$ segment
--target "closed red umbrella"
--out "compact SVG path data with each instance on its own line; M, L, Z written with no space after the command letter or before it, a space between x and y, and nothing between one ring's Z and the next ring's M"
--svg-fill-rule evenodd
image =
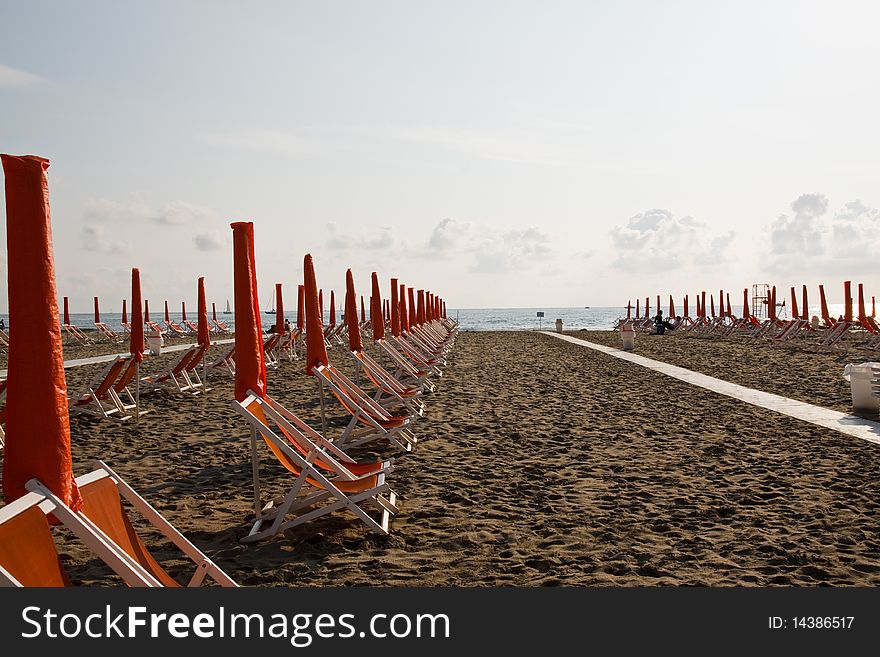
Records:
M347 269L346 275L345 316L345 322L348 328L349 349L353 352L359 352L363 351L363 345L358 322L355 289L353 277L351 269Z
M266 370L264 357L254 253L254 231L252 222L233 222L231 226L233 233L233 249L235 320L235 399L242 402L251 390L260 397L265 397L267 391Z
M364 299L363 295L360 296L361 318L361 322L364 323L366 322L366 318L365 309Z
M851 281L844 281L844 321L849 322L853 322L853 302L851 290Z
M284 315L283 302L282 287L282 283L276 283L275 291L276 301L276 331L279 336L283 336L285 334L284 323Z
M771 289L771 297L769 301L769 318L773 321L777 320L776 307L776 298L777 300L776 291L776 286L774 285Z
M69 309L68 302L68 298L66 295L63 299L63 323L66 325L70 325Z
M743 318L748 319L750 318L750 314L748 302L748 288L745 288L743 295L743 310L742 312Z
M809 320L808 295L807 285L802 285L802 305L801 310L802 314L801 319L805 320Z
M144 358L143 354L145 349L144 332L144 318L141 312L142 304L139 268L132 268L132 323L130 329L129 350L136 363L135 390L136 421L139 421L139 396L140 384L139 367Z
M149 304L148 300L144 300L144 312L143 319L144 323L146 323L150 321L149 312Z
M142 305L140 279L138 268L132 268L132 320L130 332L130 352L137 362L143 362L143 353L145 348L144 337L144 326L145 322L142 315L141 310Z
M198 278L198 292L197 303L198 315L197 322L197 340L200 345L210 346L210 335L208 323L207 307L204 277Z
M863 289L863 284L859 282L858 287L858 320L863 321L867 320L865 301Z
M335 292L331 289L330 298L330 326L335 328L336 324L336 315Z
M390 304L391 322L390 324L392 336L399 337L401 333L400 318L400 313L398 297L399 291L397 278L391 278L391 289Z
M670 319L675 317L675 310L673 297L674 296L670 295L669 300L669 317Z
M305 303L304 292L305 288L304 285L298 285L298 297L297 320L297 326L301 332L304 328L305 318Z
M96 324L100 323L99 299L96 295L94 298L94 321Z
M320 296L317 286L313 260L309 253L304 258L305 307L306 313L306 372L311 375L314 368L323 365L329 365L323 331L323 319L321 309L319 308Z
M213 301L212 304L212 320L215 321L217 320L216 309L216 305Z
M128 323L127 320L127 300L123 298L122 305L122 317L121 321L123 325Z
M25 483L35 476L72 509L78 510L83 504L72 473L67 390L65 377L53 255L47 172L49 161L39 157L1 155L4 174L7 221L7 246L8 308L10 325L14 322L20 328L9 335L6 435L3 453L3 496L7 504L26 494Z
M318 304L322 329L323 330L324 315L323 294L322 289L319 289L318 294Z
M820 306L823 320L833 323L834 320L830 316L828 309L825 295L824 290L824 286L820 284L819 286L820 298Z
M406 297L407 288L404 284L400 284L398 300L399 306L400 328L402 332L409 333L409 324Z
M164 305L164 316L165 322L170 322L170 316L168 302L169 301L165 300Z
M371 315L373 338L376 341L384 339L385 331L382 310L382 302L377 273L372 271Z
M796 290L794 286L790 288L791 308L791 318L795 319L799 318L799 314L798 310Z
M714 298L714 296L710 295L710 303L711 317L714 318L716 317Z
M425 291L420 289L417 293L417 316L418 324L421 325L425 324L426 320L425 303Z
M417 319L415 299L415 292L413 287L407 288L408 302L408 311L409 315L408 320L409 331L418 324Z
M182 301L182 322L185 322L187 319L185 305L185 301Z

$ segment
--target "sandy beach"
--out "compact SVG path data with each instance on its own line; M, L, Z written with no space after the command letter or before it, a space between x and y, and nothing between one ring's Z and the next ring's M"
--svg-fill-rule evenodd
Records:
M210 392L196 397L160 392L143 398L150 415L121 424L78 416L71 419L74 473L83 473L95 457L104 459L239 583L248 586L540 586L549 585L616 586L695 585L726 586L814 585L865 586L880 584L880 447L699 389L604 355L533 332L462 332L415 432L420 441L413 453L398 458L389 479L403 506L387 538L370 533L349 514L340 512L256 544L241 544L253 518L248 429L232 407L232 379L212 376ZM832 408L848 410L849 390L840 377L844 355L791 352L756 343L748 359L741 344L638 336L637 349L644 355ZM269 371L269 395L320 429L319 404L314 380L306 375L300 360ZM77 584L108 585L118 581L75 540L63 540L62 557ZM289 475L264 457L261 475L281 493ZM75 390L103 366L67 369L68 387ZM616 345L617 333L577 332L577 337ZM353 360L338 347L330 358L353 377ZM147 359L144 373L158 371L178 354ZM188 577L189 565L175 559L166 563L179 580ZM346 421L331 398L331 436ZM160 561L175 552L159 549Z

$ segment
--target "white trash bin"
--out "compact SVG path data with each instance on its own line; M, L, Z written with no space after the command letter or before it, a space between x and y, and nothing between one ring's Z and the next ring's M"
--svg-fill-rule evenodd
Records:
M621 326L620 332L623 344L623 350L634 350L634 341L635 331L631 321L626 321Z
M843 378L850 382L853 408L856 411L863 413L880 413L880 399L873 395L872 380L874 378L873 367L880 368L880 362L867 362L859 364L847 364L844 369Z
M151 334L147 339L147 345L150 351L150 355L156 356L161 354L161 348L164 343L163 338L161 334Z

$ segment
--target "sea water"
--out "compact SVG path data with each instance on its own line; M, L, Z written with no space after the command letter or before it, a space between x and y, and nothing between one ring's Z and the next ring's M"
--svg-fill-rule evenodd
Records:
M584 307L580 308L495 308L483 309L465 308L459 309L447 308L447 316L458 322L462 330L477 331L510 330L555 330L557 318L562 320L564 330L612 330L620 319L626 317L626 307ZM70 313L71 323L79 328L94 330L94 313ZM101 319L112 331L121 331L121 313L101 313ZM218 313L217 318L234 330L234 313L228 314ZM275 313L261 315L262 326L266 329L275 324ZM829 304L829 312L834 318L843 313L843 304ZM164 328L164 312L150 318ZM181 313L170 313L170 319L181 325ZM285 313L285 317L294 325L297 317L295 313ZM736 317L741 314L742 306L732 306L731 310ZM821 314L819 307L810 306L810 316ZM781 307L778 314L781 319L789 318L786 309ZM196 313L187 313L187 319L195 323L197 318ZM10 323L8 314L0 314L9 328ZM325 323L329 318L329 311L325 311ZM652 307L651 314L656 312Z

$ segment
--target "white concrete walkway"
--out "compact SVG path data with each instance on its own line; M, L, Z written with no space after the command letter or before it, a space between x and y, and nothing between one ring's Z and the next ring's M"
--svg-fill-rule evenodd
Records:
M93 357L69 360L64 362L64 369L80 366L108 362L113 360L119 356L125 356L130 353L126 351L121 353L107 354ZM162 347L161 353L170 353L187 350L195 343L187 343L166 347ZM211 345L219 345L230 344L234 342L234 338L211 341ZM7 370L3 368L0 372L0 378L6 378L7 374ZM146 353L149 353L148 348Z
M852 436L880 445L880 423L852 415L794 400L781 396L749 388L696 372L648 358L634 353L561 334L549 332L542 332L546 335L601 352L613 357L639 365L693 385L819 426Z

